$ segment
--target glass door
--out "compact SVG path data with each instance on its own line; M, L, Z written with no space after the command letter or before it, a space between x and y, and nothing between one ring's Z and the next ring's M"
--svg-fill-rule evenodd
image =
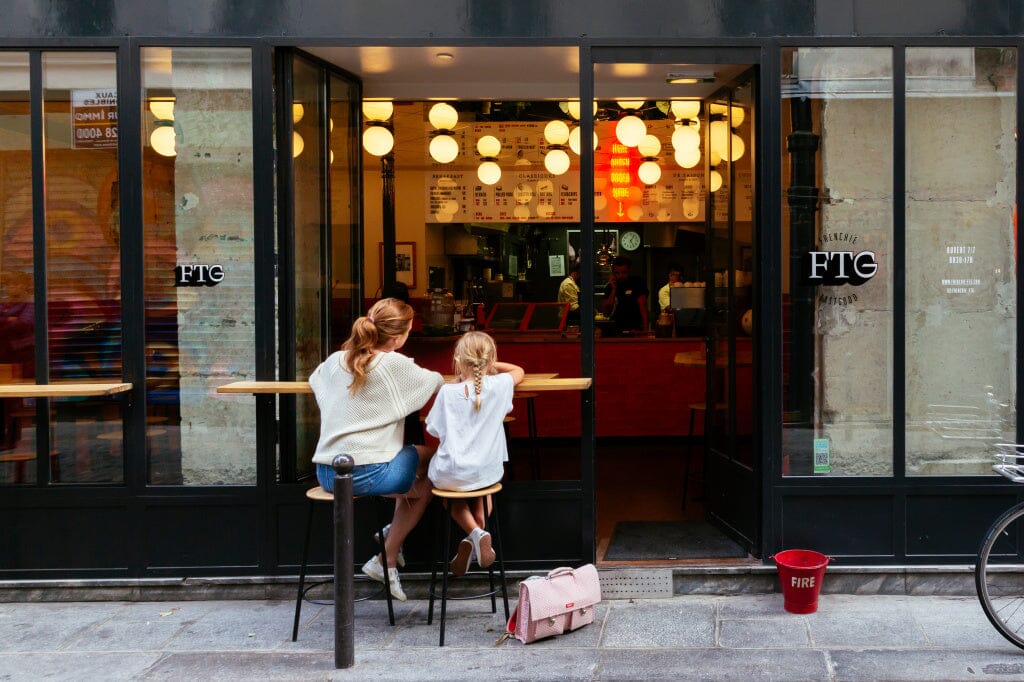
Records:
M706 506L709 519L746 547L754 547L758 535L759 481L753 434L753 382L752 377L753 307L755 210L754 183L754 145L756 77L751 69L705 101L708 186L707 207L706 260L710 265L706 273L708 323L705 344L706 393L704 466Z
M278 108L279 202L278 260L282 273L291 272L292 276L279 279L280 325L280 379L305 379L329 353L339 348L361 307L360 232L360 197L361 158L359 144L361 85L357 78L297 51L281 55L278 66L280 101ZM285 482L300 479L312 473L311 457L318 439L319 412L313 395L280 396L281 459L280 478Z
M758 452L754 444L752 359L756 216L754 190L756 74L760 50L721 48L591 48L594 105L590 113L594 132L593 177L594 217L585 216L580 229L593 231L593 254L585 254L584 262L594 262L593 281L603 296L595 318L596 452L598 559L606 562L747 559L758 543L760 497ZM623 457L630 457L629 471L622 469Z

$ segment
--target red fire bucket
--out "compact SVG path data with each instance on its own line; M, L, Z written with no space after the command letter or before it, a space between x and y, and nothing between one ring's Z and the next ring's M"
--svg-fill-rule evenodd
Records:
M787 612L799 614L814 613L817 609L818 599L824 574L831 558L818 552L810 550L794 549L780 552L774 555L784 598L784 606Z

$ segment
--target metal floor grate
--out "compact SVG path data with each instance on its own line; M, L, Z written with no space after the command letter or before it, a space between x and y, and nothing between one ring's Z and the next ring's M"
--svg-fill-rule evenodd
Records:
M673 596L673 577L671 569L600 569L599 574L602 599L660 598Z

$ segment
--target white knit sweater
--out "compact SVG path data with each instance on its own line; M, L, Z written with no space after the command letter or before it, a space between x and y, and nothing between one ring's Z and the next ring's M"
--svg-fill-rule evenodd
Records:
M339 351L329 356L308 378L320 410L321 425L319 441L313 459L313 463L330 465L334 457L340 454L350 455L357 465L389 462L404 445L404 417L422 407L444 382L442 374L419 367L412 359L397 352L380 353L369 364L365 384L354 396L349 390L353 377L344 363L345 351Z

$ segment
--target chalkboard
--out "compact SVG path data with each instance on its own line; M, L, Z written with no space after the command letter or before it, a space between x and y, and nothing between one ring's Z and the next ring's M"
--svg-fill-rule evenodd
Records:
M528 310L532 304L526 303L497 303L492 311L487 323L487 328L497 330L518 330Z
M569 306L569 303L536 303L527 324L526 329L532 331L558 331L562 330Z

